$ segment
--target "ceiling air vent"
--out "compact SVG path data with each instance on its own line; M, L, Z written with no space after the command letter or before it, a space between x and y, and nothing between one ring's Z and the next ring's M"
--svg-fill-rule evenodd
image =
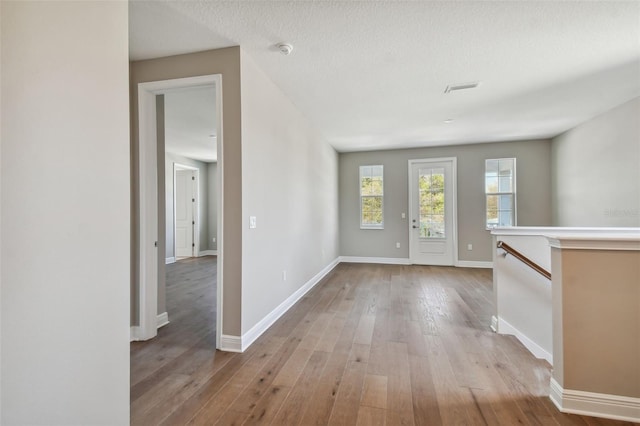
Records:
M479 81L473 82L448 85L445 90L444 93L449 93L455 91L470 89L478 87L478 85L481 83Z

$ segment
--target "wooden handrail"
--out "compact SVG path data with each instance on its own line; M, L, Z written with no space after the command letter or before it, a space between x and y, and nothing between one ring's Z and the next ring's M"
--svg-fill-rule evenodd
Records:
M504 250L508 254L510 254L530 267L551 281L551 273L546 270L536 263L534 262L518 251L502 241L497 241L497 248Z

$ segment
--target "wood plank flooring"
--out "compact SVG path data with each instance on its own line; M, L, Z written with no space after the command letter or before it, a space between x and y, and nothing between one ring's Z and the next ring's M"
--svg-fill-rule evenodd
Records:
M562 425L620 425L629 423L559 413L548 397L550 365L533 357L514 337L493 334L488 328L492 311L491 270L419 266L341 264L279 320L242 355L215 351L215 257L204 257L167 265L167 303L171 323L159 330L159 336L152 341L131 343L131 425Z

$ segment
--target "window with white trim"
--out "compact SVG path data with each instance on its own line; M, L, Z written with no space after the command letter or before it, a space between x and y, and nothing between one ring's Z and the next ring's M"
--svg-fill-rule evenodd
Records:
M491 229L497 227L516 226L516 158L502 158L500 159L487 159L485 162L485 183L486 205L486 228Z
M366 166L360 166L359 178L360 188L360 229L383 229L384 225L383 216L383 186L383 165L368 165Z

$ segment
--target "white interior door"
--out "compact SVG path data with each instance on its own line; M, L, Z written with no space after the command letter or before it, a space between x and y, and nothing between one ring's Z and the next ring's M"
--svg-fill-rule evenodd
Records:
M194 190L195 172L192 170L176 170L175 175L175 243L176 257L192 257L194 254L194 224L195 226L194 207L195 199Z
M456 241L455 170L456 158L444 158L443 159L409 160L410 258L412 264L435 265L455 265Z

